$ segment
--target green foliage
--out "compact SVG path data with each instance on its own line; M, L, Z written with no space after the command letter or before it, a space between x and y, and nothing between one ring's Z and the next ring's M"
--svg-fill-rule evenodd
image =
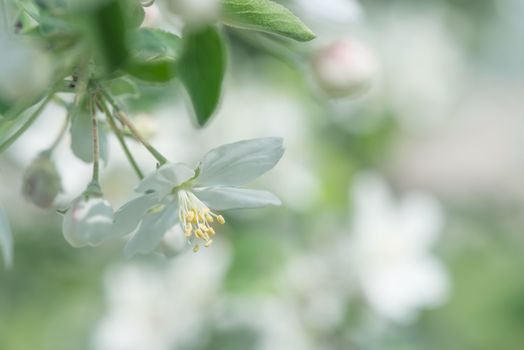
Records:
M198 124L202 126L206 124L212 115L218 105L221 93L222 81L224 77L226 61L224 43L218 31L214 28L210 26L196 31L187 32L184 37L184 50L179 62L180 77L188 92L192 102Z
M240 28L256 30L282 35L298 41L309 41L315 38L314 34L302 21L286 8L279 4L269 0L224 0L223 5L223 22L229 25Z

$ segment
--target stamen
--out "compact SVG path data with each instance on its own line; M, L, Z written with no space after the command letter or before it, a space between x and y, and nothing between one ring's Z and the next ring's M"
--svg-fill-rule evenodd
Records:
M210 237L215 235L215 231L211 224L217 222L220 224L224 224L225 220L223 216L214 213L201 201L191 192L186 190L179 190L178 192L179 206L180 204L179 215L181 224L184 230L185 235L189 240L193 234L196 238L205 242L204 245L206 248L210 246L213 241ZM200 250L200 246L197 242L192 249L196 252Z

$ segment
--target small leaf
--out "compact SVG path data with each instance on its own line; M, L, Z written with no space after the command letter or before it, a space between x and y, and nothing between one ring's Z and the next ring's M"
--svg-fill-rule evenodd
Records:
M142 28L135 33L132 38L131 43L132 58L125 67L126 72L135 77L144 81L162 83L167 82L174 78L176 71L176 59L180 56L181 48L181 40L175 35L171 33L156 29Z
M112 96L126 97L137 98L139 95L139 91L136 83L129 79L124 77L120 77L112 80L108 83L108 87L110 92Z
M293 13L283 6L270 0L223 0L223 10L222 19L225 24L239 28L257 30L282 35L298 41L308 41L315 38L315 34L297 17Z
M176 73L176 63L174 60L167 58L162 58L146 61L141 61L133 59L127 64L126 69L127 72L134 77L145 81L159 83L164 83L169 81L175 77Z
M106 73L110 73L119 68L124 64L128 57L127 38L128 25L127 14L124 8L125 6L122 1L116 0L110 0L101 2L87 3L82 7L78 9L77 17L85 33L96 53L95 58L105 67Z
M130 48L133 56L143 59L148 59L157 58L161 56L176 59L180 56L182 49L182 43L179 37L171 33L159 29L147 28L141 28L132 35L130 42Z
M87 163L93 162L93 142L92 123L91 116L86 103L84 106L76 109L72 117L71 131L71 148L73 152L78 158ZM107 146L107 136L104 130L98 122L100 158L107 164L108 155Z
M216 109L219 103L226 62L224 45L221 36L214 27L207 27L194 32L188 32L184 38L185 44L183 53L178 65L179 75L190 96L199 126L205 125Z

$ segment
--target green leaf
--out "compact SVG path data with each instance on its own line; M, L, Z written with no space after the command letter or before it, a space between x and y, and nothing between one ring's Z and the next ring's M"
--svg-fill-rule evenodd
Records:
M181 48L181 42L180 38L171 33L156 29L144 28L139 30L133 35L130 46L132 53L132 57L125 68L126 72L135 77L144 81L162 83L167 82L175 77L176 69L176 59L180 56Z
M219 103L226 62L224 43L220 35L214 27L207 27L197 31L191 32L187 32L184 38L185 44L183 54L179 61L178 68L180 77L190 96L199 126L205 125L216 109Z
M95 50L96 58L105 68L106 73L110 73L119 68L125 63L128 57L127 39L128 27L127 15L122 2L118 0L111 0L100 2L96 1L79 9L77 14L78 18L83 24L83 29Z
M168 82L176 76L176 63L174 60L167 58L161 58L148 61L131 60L125 68L127 73L134 77L148 82L161 83Z
M75 109L72 116L72 120L70 132L71 132L71 148L76 157L87 163L93 162L93 137L91 116L86 101L83 105ZM107 138L105 131L100 122L98 124L100 158L107 164L108 155Z
M315 34L297 17L293 13L283 6L270 0L223 0L223 5L222 21L226 24L235 27L255 30L282 35L298 41L308 41L315 38Z
M175 59L179 59L182 49L182 43L179 37L171 33L159 29L147 28L141 28L132 35L130 42L130 49L132 52L133 56L142 59L151 59L161 57L167 57Z
M109 81L107 85L112 96L126 97L137 98L139 95L139 91L137 86L135 82L130 79L124 77L120 77Z

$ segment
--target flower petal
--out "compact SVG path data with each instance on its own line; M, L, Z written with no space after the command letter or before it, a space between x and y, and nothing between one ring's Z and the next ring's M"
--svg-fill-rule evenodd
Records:
M149 213L145 215L137 231L131 239L129 240L124 249L125 255L129 257L137 253L150 253L156 248L161 241L163 237L178 221L178 205L177 201L170 201L161 211Z
M245 184L253 180L274 167L284 153L283 142L282 138L276 137L267 137L241 141L221 146L210 151L204 156L200 164L200 173L196 181L199 185L206 186L222 185L236 186Z
M212 187L214 188L196 189L193 190L194 194L210 208L214 210L223 210L245 208L254 208L269 205L281 205L280 199L273 194L267 191L230 187Z
M159 201L158 200L155 194L147 194L135 198L125 204L116 211L114 218L112 232L112 236L123 236L134 231L142 219L142 218L149 208Z
M173 164L166 164L162 166L155 171L144 178L135 189L135 191L143 193L149 191L153 191L157 192L158 196L162 197L169 193L172 189L174 187L188 180L194 176L194 170L182 163L177 163Z
M0 248L2 252L4 264L6 267L10 267L12 265L13 255L13 242L12 235L8 220L6 215L0 206Z

